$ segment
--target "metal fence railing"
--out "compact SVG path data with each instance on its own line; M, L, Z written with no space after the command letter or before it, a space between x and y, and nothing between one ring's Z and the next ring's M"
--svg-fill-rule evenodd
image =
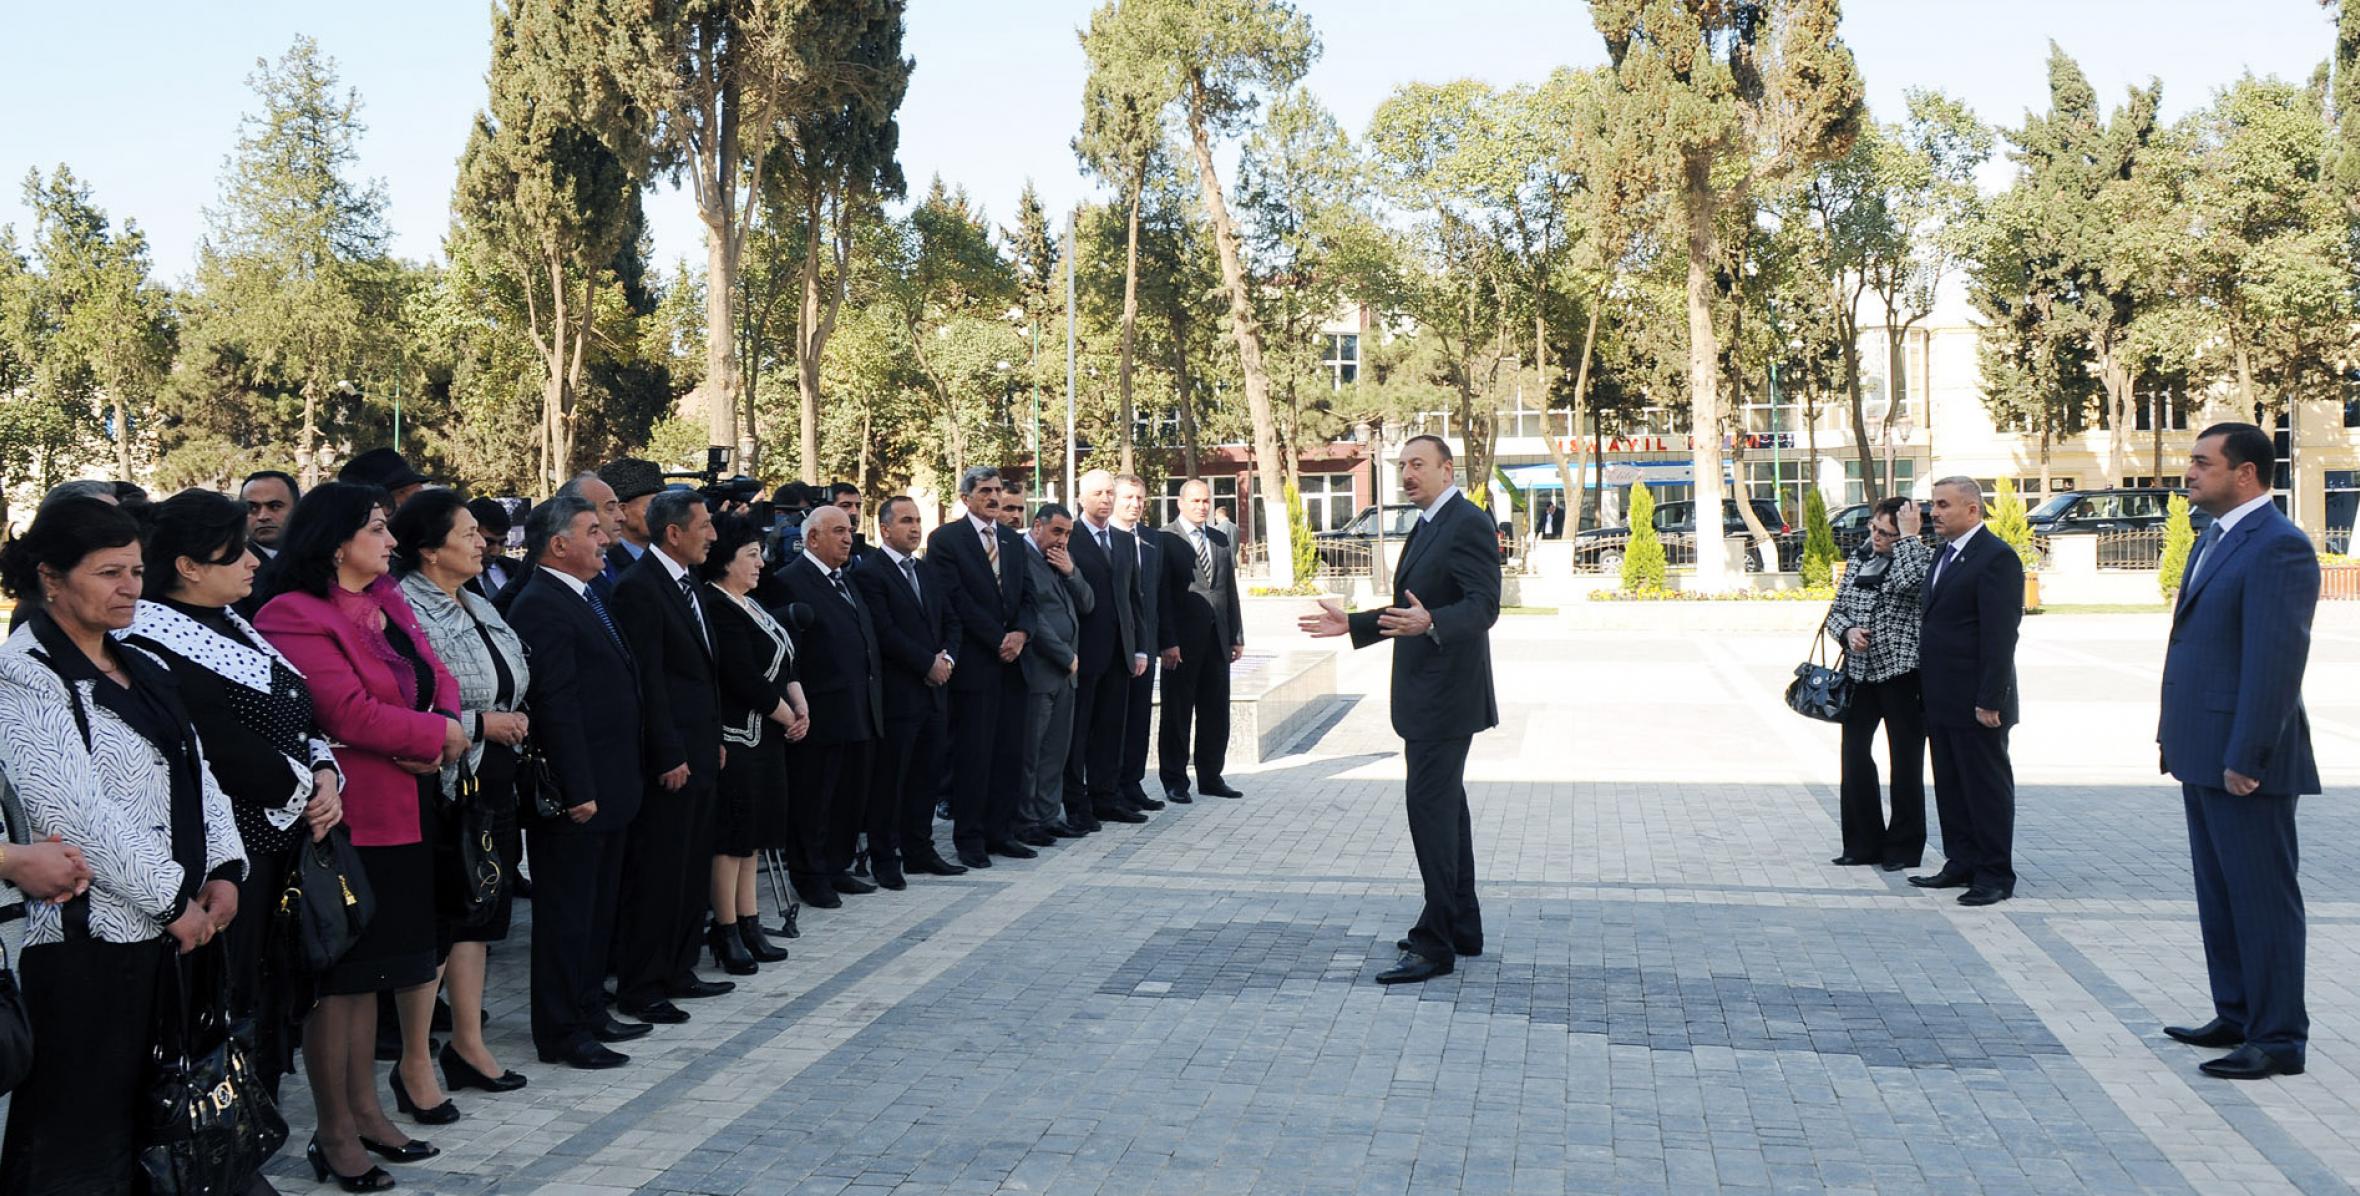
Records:
M2097 564L2101 570L2156 570L2161 562L2166 536L2165 529L2158 527L2097 532Z
M1348 539L1333 539L1317 541L1317 577L1371 577L1373 570L1374 548L1373 542Z

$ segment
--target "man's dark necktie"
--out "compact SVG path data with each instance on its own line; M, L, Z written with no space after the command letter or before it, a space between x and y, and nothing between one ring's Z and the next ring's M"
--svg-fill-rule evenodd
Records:
M585 599L602 626L618 648L623 650L625 657L629 656L628 647L611 617L597 586L585 586L583 593Z
M1210 589L1213 582L1213 571L1209 543L1201 527L1190 531L1196 555L1195 562L1195 577L1200 586Z
M1936 563L1928 584L1929 593L1938 587L1948 564L1954 560L1958 551L1956 542L1945 544L1944 551Z
M2197 540L2184 571L2181 586L2181 594L2185 594L2198 576L2203 562L2207 560L2210 551L2217 543L2221 534L2221 524L2216 521L2206 527Z
M899 562L900 567L912 590L922 603L923 594L919 584L915 558L903 557Z
M837 595L848 604L854 604L854 601L844 581L841 569L832 569L828 576Z
M687 574L682 574L678 580L682 592L687 602L692 621L695 625L701 642L710 652L711 646L708 632L701 614L701 607L697 599L694 583Z

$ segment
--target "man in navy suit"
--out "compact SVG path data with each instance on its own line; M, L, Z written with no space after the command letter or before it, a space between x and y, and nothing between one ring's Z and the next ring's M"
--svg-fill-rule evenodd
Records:
M540 1059L586 1069L614 1068L629 1060L603 1045L644 1035L649 1026L616 1022L605 1014L602 989L623 875L626 834L641 806L641 716L636 665L601 593L591 584L604 565L605 533L597 509L581 496L561 495L532 510L526 521L527 552L538 564L525 575L506 616L532 654L529 706L546 720L534 736L567 811L564 819L532 823L527 832L536 879L531 960L531 1031Z
M881 543L870 559L875 568L852 569L848 576L867 604L883 661L885 716L882 752L872 763L872 806L892 812L895 831L885 843L871 842L872 874L887 889L902 889L905 870L943 876L961 875L968 869L941 859L934 840L935 781L940 772L947 705L946 697L960 647L960 626L942 572L915 556L924 533L917 503L898 494L881 502L877 514Z
M926 557L943 579L960 626L962 647L949 683L951 749L945 765L951 777L954 838L959 863L975 869L991 867L989 850L1018 845L1010 841L1022 766L1025 687L1018 659L1029 636L1021 629L1029 617L1030 591L1021 538L998 521L1000 477L995 467L979 466L966 469L959 482L967 516L936 528L929 539Z
M1133 473L1116 478L1114 525L1134 537L1138 555L1139 640L1141 649L1161 658L1165 669L1176 667L1179 658L1174 617L1164 609L1166 569L1162 536L1144 523L1147 490L1145 480ZM1144 787L1158 668L1148 667L1128 681L1120 778L1121 797L1133 806L1145 809L1161 809L1165 804L1148 794Z
M872 806L872 770L877 740L884 734L885 706L882 656L869 612L845 575L852 535L848 516L832 505L816 508L804 523L802 551L775 572L789 600L811 607L814 623L800 642L796 668L811 711L811 730L788 750L792 838L790 879L805 903L822 909L841 906L839 895L873 894L878 886L850 874L859 837L867 833L879 880L900 881L894 810Z
M1426 897L1421 917L1399 945L1398 964L1376 977L1381 984L1417 983L1452 972L1458 957L1481 955L1483 942L1464 769L1473 735L1499 724L1488 637L1497 617L1503 584L1492 519L1459 492L1448 443L1433 435L1409 438L1399 456L1403 496L1422 510L1395 569L1394 606L1347 614L1331 599L1297 622L1300 629L1317 637L1349 636L1355 649L1392 641L1391 718L1395 730L1404 740L1406 814Z
M2304 1000L2305 916L2298 880L2297 798L2322 792L2301 691L2321 576L2313 545L2273 504L2268 479L2276 457L2270 436L2254 425L2227 422L2200 434L2185 476L2191 503L2215 517L2190 554L2174 614L2163 674L2159 732L2160 768L2182 783L2201 932L2216 1016L2202 1027L2165 1027L2167 1036L2193 1045L2236 1049L2199 1067L2208 1075L2251 1080L2304 1071L2308 1024Z
M1119 785L1130 679L1145 675L1149 654L1142 636L1136 539L1111 523L1116 483L1110 471L1092 469L1075 486L1079 504L1068 545L1073 566L1095 596L1093 604L1081 612L1072 734L1065 769L1066 822L1086 827L1105 821L1145 823L1144 807L1125 800ZM1036 847L1054 840L1045 834L1030 840Z
M1923 591L1920 675L1945 861L1941 871L1908 878L1920 888L1966 888L1959 905L1990 906L2013 895L2012 839L2015 796L2007 739L2019 713L2014 657L2024 598L2023 566L2013 547L1984 527L1980 487L1972 478L1952 476L1934 483L1932 509L1937 532L1944 541Z

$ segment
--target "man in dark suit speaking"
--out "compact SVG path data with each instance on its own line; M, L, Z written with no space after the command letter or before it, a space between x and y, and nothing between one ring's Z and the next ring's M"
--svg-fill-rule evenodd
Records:
M2250 424L2220 424L2200 434L2185 476L2191 503L2215 516L2189 556L2175 610L2163 672L2159 740L2161 768L2182 783L2199 920L2216 1017L2201 1028L2166 1027L2169 1037L2197 1046L2236 1048L2200 1065L2202 1072L2223 1078L2255 1079L2304 1071L2308 1025L2304 998L2306 926L2297 873L2297 797L2322 792L2301 691L2321 574L2311 542L2272 503L2269 477L2275 455L2270 435Z
M2024 600L2023 566L2013 547L1984 527L1980 486L1970 477L1947 477L1933 484L1932 512L1938 534L1945 540L1924 587L1920 658L1921 685L1946 864L1938 873L1910 877L1910 884L1923 888L1966 888L1957 903L1970 906L1992 905L2013 895L2012 838L2015 796L2007 738L2019 715L2014 657Z
M1398 460L1404 497L1423 509L1395 567L1396 604L1381 611L1346 613L1332 600L1298 621L1300 629L1316 637L1350 636L1355 648L1393 639L1391 714L1394 728L1404 741L1408 822L1424 886L1424 913L1400 945L1404 955L1377 979L1384 984L1419 982L1452 972L1457 955L1480 955L1482 939L1464 769L1473 734L1499 724L1487 635L1498 616L1502 580L1497 542L1490 518L1462 496L1453 481L1452 451L1438 436L1416 436L1405 444Z

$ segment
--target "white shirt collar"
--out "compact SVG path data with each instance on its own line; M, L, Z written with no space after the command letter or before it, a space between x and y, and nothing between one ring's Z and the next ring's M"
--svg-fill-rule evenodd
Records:
M1461 491L1455 484L1449 486L1430 504L1420 511L1420 518L1422 522L1430 522L1438 509Z
M824 563L806 548L800 553L811 565L819 571L823 578L833 573L839 572L838 568L833 568Z
M2273 495L2266 493L2237 507L2216 519L2216 524L2224 536L2240 521L2263 506L2271 504Z
M1962 553L1965 546L1979 531L1984 530L1985 524L1979 520L1973 527L1950 542L1948 546L1953 558Z
M979 515L970 510L968 517L970 523L979 535L990 536L996 536L996 530L999 525L996 519Z
M1094 521L1084 515L1081 520L1082 525L1090 529L1092 536L1102 535L1112 529L1111 521L1103 522Z
M917 559L913 554L904 554L895 550L888 545L879 544L879 548L888 558L897 569L901 566L904 561L911 561Z
M540 569L548 575L558 580L579 596L584 595L589 587L586 582L569 574L543 564Z
M672 558L660 548L650 547L652 551L669 576L676 584L688 575L688 569Z

